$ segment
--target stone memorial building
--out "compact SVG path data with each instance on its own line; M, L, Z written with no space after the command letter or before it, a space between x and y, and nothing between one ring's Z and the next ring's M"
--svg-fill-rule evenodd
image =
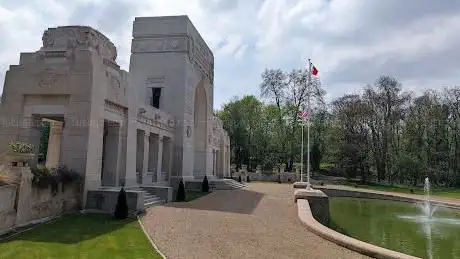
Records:
M35 52L20 54L19 65L11 65L6 73L1 106L0 150L5 153L11 140L24 140L34 145L38 155L41 136L41 128L45 120L51 123L47 152L44 163L48 167L64 165L85 175L83 204L87 203L88 192L108 189L124 185L129 188L148 186L170 186L179 179L192 182L202 179L206 174L211 181L229 175L230 165L229 136L222 126L222 121L213 114L214 78L214 57L211 51L187 16L169 16L165 17L136 17L133 26L129 72L122 70L117 63L117 49L109 39L97 30L86 26L65 26L47 29L42 36L43 46Z

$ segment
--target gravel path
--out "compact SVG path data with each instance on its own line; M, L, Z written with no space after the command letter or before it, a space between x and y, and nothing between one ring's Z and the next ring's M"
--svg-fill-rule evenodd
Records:
M297 207L293 201L294 190L290 184L252 183L248 187L239 190L227 191L216 191L209 195L188 203L171 203L164 206L149 208L143 222L147 231L157 246L169 259L206 258L214 259L225 258L242 258L246 259L255 258L303 258L329 258L333 259L342 258L368 258L323 239L308 231L302 224L297 215Z

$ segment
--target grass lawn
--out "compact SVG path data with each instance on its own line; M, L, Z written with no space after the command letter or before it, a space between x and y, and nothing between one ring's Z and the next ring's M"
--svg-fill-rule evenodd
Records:
M204 196L210 193L206 193L199 191L186 191L185 200L185 202L189 202Z
M366 185L354 183L355 182L350 182L346 185L353 186L360 188L384 191L401 193L414 194L423 195L425 191L421 188L415 187L407 187L391 186L375 184L366 184ZM431 189L431 195L434 196L449 198L453 198L460 199L460 189L448 188L441 188L437 189ZM410 192L412 188L413 192Z
M147 238L136 220L131 219L123 220L115 220L105 215L72 215L61 219L53 223L40 225L36 228L21 234L8 241L0 241L0 259L7 259L11 258L18 259L49 259L53 258L60 259L68 258L83 259L101 258L116 259L129 258L144 259L160 259L161 257L150 244Z

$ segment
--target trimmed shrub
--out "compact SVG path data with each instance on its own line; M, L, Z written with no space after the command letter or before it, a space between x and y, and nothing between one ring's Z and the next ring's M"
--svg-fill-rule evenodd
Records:
M184 180L180 180L178 189L176 199L178 201L185 201L185 187L183 181Z
M129 213L128 209L127 198L126 193L123 187L122 187L118 195L117 203L116 208L114 214L115 218L120 219L125 219L127 218Z
M242 181L241 174L238 178L238 182L241 183Z
M248 174L247 177L246 181L249 183L251 180L250 181L250 176Z
M201 190L202 188L202 192L209 192L209 184L206 174L203 180Z
M278 174L277 181L277 182L281 184L282 183L281 178L280 174L279 176Z

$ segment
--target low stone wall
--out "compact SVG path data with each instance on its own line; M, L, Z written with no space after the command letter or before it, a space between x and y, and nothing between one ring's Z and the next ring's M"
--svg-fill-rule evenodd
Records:
M192 180L190 181L186 181L184 182L184 186L186 190L197 191L201 191L202 181L198 180Z
M16 217L15 203L16 197L17 187L14 185L5 185L0 187L0 235L4 231L10 229L14 226Z
M81 195L80 188L74 184L70 184L65 186L59 185L55 193L51 192L51 188L43 189L38 188L32 184L32 175L28 167L9 167L7 171L17 179L14 184L8 185L0 186L0 234L8 232L15 228L24 226L48 219L55 218L60 216L78 211L80 204L80 199Z
M120 188L112 188L110 189L92 190L88 190L87 194L86 205L85 209L91 211L96 211L100 213L112 214L115 210L119 194ZM126 194L127 198L128 208L130 212L143 211L144 209L144 192L135 190L126 190Z
M249 176L251 181L273 182L277 182L278 180L278 174L270 173L261 173L249 172L248 174ZM301 176L296 173L284 172L280 174L281 182L286 183L292 183L298 181L300 181L300 177ZM246 178L241 180L246 181Z
M313 217L323 225L328 226L330 218L329 197L325 193L320 190L314 190L300 189L295 191L294 196L295 203L300 199L307 200L311 210Z

